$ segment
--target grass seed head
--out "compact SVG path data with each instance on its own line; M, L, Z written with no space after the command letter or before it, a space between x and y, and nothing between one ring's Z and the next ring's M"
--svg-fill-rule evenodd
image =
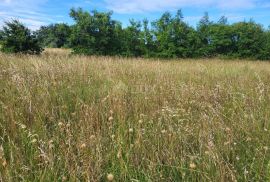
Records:
M81 150L82 149L86 148L86 144L84 143L83 142L80 146Z
M111 120L112 122L114 118L111 116L107 119L111 122Z
M195 169L196 168L196 164L193 162L192 163L191 162L189 166L191 169Z
M107 175L107 180L109 181L113 181L114 177L114 175L110 173L110 174Z

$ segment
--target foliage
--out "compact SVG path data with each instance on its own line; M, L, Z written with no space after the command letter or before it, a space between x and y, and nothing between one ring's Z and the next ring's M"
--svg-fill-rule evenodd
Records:
M225 16L222 16L217 22L211 21L207 11L198 23L196 28L189 25L184 21L184 17L180 9L174 14L166 12L157 20L150 22L146 19L139 21L132 19L126 27L123 27L121 23L112 19L112 12L85 11L81 8L76 9L72 8L70 12L70 17L74 19L74 24L70 26L62 23L43 26L33 35L27 30L29 35L37 37L39 44L43 47L47 47L58 48L62 47L71 48L75 54L114 56L169 58L197 58L220 57L232 58L270 60L270 45L269 30L264 29L262 25L258 24L251 20L230 24ZM17 46L10 48L14 53L17 48L21 47L19 43L12 44ZM9 38L9 42L16 41L17 35ZM3 37L0 32L0 42ZM5 49L7 53L11 50Z
M142 21L130 20L130 24L127 27L123 28L120 23L111 19L112 13L101 13L96 11L88 12L78 9L72 9L70 15L74 20L76 24L72 26L71 39L71 47L75 53L81 54L100 55L113 55L141 57L181 58L204 57L214 57L218 56L232 58L270 59L269 40L269 33L262 28L262 26L252 21L246 22L241 22L230 25L226 17L222 16L218 22L214 22L209 19L208 13L206 13L199 22L196 29L184 22L184 18L181 9L174 15L166 11L158 20L149 23L146 18Z
M34 54L39 54L41 53L43 49L39 46L38 41L35 35L32 34L30 30L23 25L23 24L16 20L14 20L10 22L5 22L5 27L4 25L3 29L0 34L1 34L1 50L2 52L11 53L15 53Z
M58 48L65 47L69 47L69 39L71 32L71 27L66 24L60 23L62 24L53 24L46 26L42 26L39 30L34 33L36 33L40 43L43 47Z
M121 45L118 44L120 39L121 34L120 33L122 28L120 23L111 19L112 12L105 13L97 12L99 11L86 12L79 8L80 9L71 9L70 15L76 23L72 28L71 42L71 46L75 53L87 54L96 55L112 55L116 54L120 51Z

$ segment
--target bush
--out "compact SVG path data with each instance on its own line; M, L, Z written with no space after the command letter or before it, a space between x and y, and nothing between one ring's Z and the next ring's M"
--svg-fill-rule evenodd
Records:
M3 29L0 34L1 36L1 51L7 53L14 53L33 54L40 54L43 50L39 45L36 36L33 35L30 30L23 25L23 24L16 20L12 20L11 22L5 22L5 27L4 25Z

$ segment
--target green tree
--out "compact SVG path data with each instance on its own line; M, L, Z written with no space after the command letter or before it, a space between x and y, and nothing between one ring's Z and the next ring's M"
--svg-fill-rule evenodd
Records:
M126 28L124 29L123 34L124 38L124 42L123 47L124 45L124 50L123 55L128 56L132 56L139 57L143 55L144 40L142 36L141 37L142 31L141 32L142 25L140 21L136 21L132 19L130 21L130 25Z
M263 54L263 49L266 45L266 41L264 36L265 34L263 28L260 24L257 24L251 20L252 21L246 22L242 22L236 23L232 25L233 36L233 40L235 49L233 51L234 56L240 58L250 58L259 59L264 53Z
M208 14L206 11L203 17L202 17L197 26L197 30L200 40L200 44L199 54L204 57L209 57L213 56L214 52L214 49L212 45L212 39L210 31L211 27L213 23L210 19Z
M261 59L270 60L270 26L269 28L264 34L265 46L264 44L263 49L261 53L261 57L260 57Z
M61 23L59 24L53 24L46 26L42 26L36 33L40 43L43 47L50 47L54 48L69 47L69 41L71 30L71 29L67 24Z
M155 36L157 40L157 48L158 56L161 57L174 58L179 57L183 58L187 57L191 57L197 53L192 52L197 50L198 43L197 34L196 34L194 29L186 24L183 20L183 16L181 10L178 10L175 16L174 17L168 12L164 13L160 19L153 23L154 27Z
M155 37L156 41L157 49L157 56L160 57L169 58L176 57L176 49L173 41L172 22L172 18L173 20L171 13L167 12L165 12L161 17L161 18L154 22L153 23Z
M40 54L43 50L39 45L38 40L35 35L32 34L30 30L17 20L14 20L10 22L5 22L5 24L2 31L1 32L2 36L1 51L7 53L15 53L34 54Z
M143 29L141 33L142 37L141 39L143 40L143 46L142 44L143 53L144 57L154 57L156 53L156 47L154 39L154 36L152 31L149 27L149 21L146 19L144 19L143 22Z
M80 8L78 9L71 9L70 16L74 19L75 23L72 29L71 39L71 46L73 49L74 53L78 53L94 55L113 55L117 52L120 51L111 45L118 45L115 43L120 35L119 32L121 32L120 23L111 19L112 12L103 13L96 11L88 12L84 11Z
M211 38L210 47L211 47L212 55L216 56L220 55L229 56L233 53L234 49L235 49L233 41L233 34L231 26L227 23L227 18L223 16L222 16L218 22L219 23L213 23L210 25L209 26L208 34Z

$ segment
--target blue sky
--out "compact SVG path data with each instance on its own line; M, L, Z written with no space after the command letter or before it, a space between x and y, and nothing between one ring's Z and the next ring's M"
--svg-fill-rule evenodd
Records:
M270 0L0 0L0 26L2 26L5 20L18 19L33 30L37 29L42 25L46 25L52 23L57 23L64 22L72 24L72 20L68 14L71 7L81 7L86 10L91 10L96 9L102 11L107 11L112 10L114 13L113 18L122 22L125 27L131 18L138 20L145 18L152 20L159 18L162 13L166 11L174 12L178 9L182 9L185 19L190 25L195 26L206 10L208 11L211 19L215 21L224 15L228 18L230 23L244 20L248 20L251 18L257 22L263 24L266 29L270 24Z

